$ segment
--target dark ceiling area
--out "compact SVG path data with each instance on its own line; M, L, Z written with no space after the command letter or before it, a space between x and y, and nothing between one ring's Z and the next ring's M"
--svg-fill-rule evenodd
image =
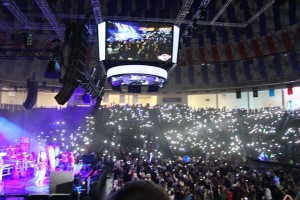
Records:
M64 46L63 55L67 60L69 50L68 44L64 44L66 30L70 23L86 20L91 32L87 54L86 65L90 67L98 67L98 61L97 24L106 20L123 20L161 22L173 23L180 27L180 47L177 67L170 72L168 83L162 92L198 92L253 88L284 87L288 84L298 85L300 74L300 0L79 0L0 0L0 77L0 87L21 87L25 85L28 78L34 77L40 85L46 84L52 87L60 87L59 81L45 78L44 72L54 45L52 41L59 38ZM24 40L29 35L32 42L28 45Z

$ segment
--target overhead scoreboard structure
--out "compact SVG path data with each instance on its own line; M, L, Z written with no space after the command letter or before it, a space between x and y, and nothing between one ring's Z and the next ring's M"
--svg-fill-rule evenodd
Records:
M168 73L172 68L176 66L178 54L179 36L180 29L176 26L168 23L123 21L106 21L98 25L99 49L99 60L102 66L104 67L107 74L107 79L113 90L122 91L122 86L128 86L128 92L137 93L141 92L141 87L148 87L148 92L155 92L164 87L168 77Z

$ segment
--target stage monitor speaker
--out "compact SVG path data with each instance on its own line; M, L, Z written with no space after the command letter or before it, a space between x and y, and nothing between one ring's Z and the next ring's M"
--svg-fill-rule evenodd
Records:
M71 194L73 191L73 186L74 178L73 171L65 171L61 172L54 172L50 173L50 194L54 194L52 193L59 194Z
M53 79L57 79L60 78L61 74L60 69L61 71L61 67L59 62L57 61L49 61L47 66L46 69L44 76L44 77Z
M38 91L38 82L34 81L32 81L28 80L27 83L27 97L24 103L23 104L24 108L27 109L32 109L36 103Z

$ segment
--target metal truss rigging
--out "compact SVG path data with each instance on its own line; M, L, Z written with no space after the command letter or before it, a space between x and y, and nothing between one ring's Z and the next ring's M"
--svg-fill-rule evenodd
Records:
M64 39L64 32L66 28L66 24L59 24L56 18L61 19L85 19L87 15L65 14L58 14L54 16L50 8L45 0L35 0L38 5L44 14L34 13L25 15L15 3L13 0L3 0L2 2L3 6L7 7L14 15L20 23L14 23L0 22L0 30L10 31L19 30L47 30L45 31L54 30L57 36L53 35L50 35L52 39L57 37L62 40ZM202 0L201 4L193 16L192 20L186 20L184 19L189 11L193 3L193 0L186 0L183 4L176 18L177 19L153 18L134 17L116 16L101 16L101 6L98 0L91 0L92 5L95 19L96 19L96 23L100 23L103 20L126 20L159 22L172 23L179 25L186 24L188 25L183 32L182 36L187 36L187 31L193 24L193 20L198 18L202 7L206 8L210 1L211 0ZM224 13L230 4L234 0L227 0L220 9L213 19L209 21L197 21L197 25L212 26L237 27L245 27L253 22L276 2L275 0L271 0L266 3L263 7L251 16L248 21L240 23L222 22L218 22L219 17ZM49 23L30 23L28 17L46 17ZM97 31L97 25L91 25L90 28L95 34ZM89 41L92 42L98 38L92 36Z
M151 18L135 17L113 16L103 16L103 19L106 20L117 20L134 21L142 21L157 22L174 23L175 23L175 20L174 19L158 18ZM188 21L190 20L184 20L181 22L185 24L190 22Z
M1 22L0 23L0 28L1 30L5 30L5 23Z
M99 0L91 0L92 8L93 6L93 11L96 22L96 24L98 24L102 22L101 6L100 5Z
M222 15L220 14L224 13L227 8L233 1L234 0L227 0L220 10L219 11L214 17L211 21L197 21L197 24L200 25L205 25L207 26L212 25L216 26L235 27L245 27L251 23L255 20L263 13L272 6L275 2L275 0L271 0L266 4L258 11L254 14L252 16L248 21L241 23L220 22L217 22L217 19ZM188 32L187 31L192 25L193 24L193 20L197 18L199 16L201 9L200 11L202 4L201 4L187 27L186 28L182 35L183 36L187 36ZM209 3L209 0L206 0L207 4L203 4L206 5Z
M25 28L29 28L29 23L30 23L28 18L27 17L20 9L16 4L14 1L10 0L4 0L2 3L2 5L6 7L6 8L10 10L10 11L21 23Z
M45 1L47 0L35 0L42 12L49 22L52 28L56 33L59 39L62 40L64 39L64 34L60 27L59 27L58 23L47 2Z
M209 26L210 25L218 26L233 27L244 27L244 24L240 23L223 22L214 22L214 24L210 24L212 23L208 21L198 21L197 24L200 25L205 25Z
M275 3L275 0L271 0L266 4L258 11L245 23L245 26L249 25L251 23L256 19L269 8Z
M189 21L188 25L182 35L182 36L186 36L187 34L187 30L192 26L193 20L198 18L199 14L200 16L201 9L206 8L210 1L211 0L203 0L199 6L193 17L191 21ZM204 22L206 26L206 23L208 24L210 23L205 22Z
M53 30L52 26L46 23L32 23L27 27L25 27L17 23L12 23L0 22L0 29L3 30L20 30L24 29L29 30ZM58 27L62 30L66 29L65 28L65 25L61 25Z
M39 59L44 60L49 59L49 56L52 51L53 53L53 49L25 49L7 48L0 48L0 59Z
M176 18L175 23L178 26L180 26L182 22L186 16L189 11L189 10L192 5L194 1L195 0L186 0L183 4Z
M224 13L227 8L233 0L227 0L226 2L219 11L214 17L211 21L210 25L211 23L213 25L221 15L223 13Z

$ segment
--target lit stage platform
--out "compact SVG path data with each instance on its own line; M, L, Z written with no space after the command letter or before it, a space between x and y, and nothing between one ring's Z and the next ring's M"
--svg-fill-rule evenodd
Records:
M1 196L7 196L14 195L18 196L19 195L38 194L45 194L49 195L49 177L45 177L44 184L38 186L34 181L34 177L27 177L15 179L12 179L12 177L3 177L3 179L0 183L0 192Z
M38 184L36 180L36 176L33 174L22 177L14 178L13 174L8 175L2 177L2 181L0 181L0 200L5 199L28 199L28 197L28 196L37 195L53 196L57 195L57 198L49 198L52 199L56 199L63 196L67 199L68 195L71 199L71 194L74 194L74 186L73 184L74 180L74 176L73 171L61 171L57 172L49 173L48 172L41 185ZM81 173L84 177L88 176L90 171L82 170ZM35 199L33 197L29 199ZM43 197L38 199L44 199Z
M91 169L84 169L80 171L82 177L79 177L73 174L73 171L62 171L54 172L47 174L44 180L42 185L38 185L36 181L35 176L31 175L24 177L15 178L11 175L2 177L4 178L0 182L0 200L8 199L11 200L29 200L33 199L46 200L56 200L60 199L64 200L83 199L89 195L90 187L91 183L98 187L90 194L96 196L101 194L106 196L108 193L107 189L102 189L106 186L105 182L106 182L107 169L99 173L95 167Z

